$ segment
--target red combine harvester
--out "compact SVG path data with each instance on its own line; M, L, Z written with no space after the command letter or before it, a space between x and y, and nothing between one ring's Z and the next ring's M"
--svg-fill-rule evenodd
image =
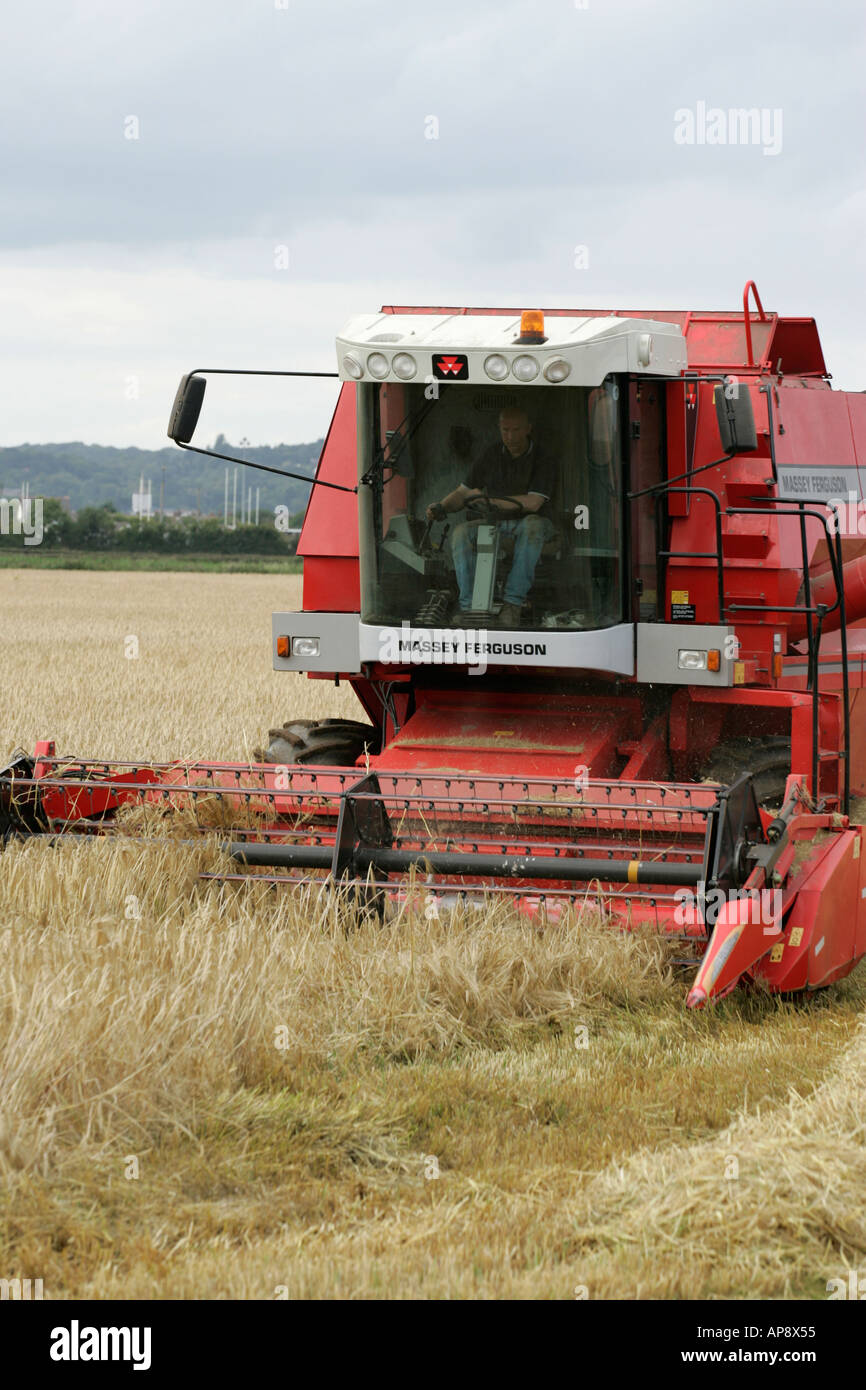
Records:
M378 904L407 893L442 904L495 891L544 916L584 899L624 927L643 925L692 941L700 962L686 1002L695 1008L750 978L778 992L818 989L848 974L866 951L866 859L849 800L866 792L866 504L866 395L831 390L814 320L765 313L751 281L740 312L638 312L391 307L351 320L337 340L338 373L342 384L302 527L303 611L273 615L274 668L351 685L371 722L295 721L276 731L260 764L102 763L57 758L50 742L16 755L0 777L0 833L57 837L125 830L118 810L133 800L198 807L219 799L234 871L216 877L350 886ZM181 381L168 433L184 449L191 445L208 374L203 368Z

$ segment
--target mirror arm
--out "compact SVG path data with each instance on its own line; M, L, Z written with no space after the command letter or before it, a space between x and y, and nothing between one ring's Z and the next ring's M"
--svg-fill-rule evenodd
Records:
M272 370L256 369L197 368L187 374L188 377L213 375L217 374L232 375L306 377L339 379L339 373L326 371Z
M324 487L353 494L357 494L357 487L352 488L265 465L244 460L211 450L206 449L173 439L177 447L206 456L307 483L314 487ZM270 376L330 378L334 379L340 377L338 372L321 372L282 370L199 368L187 374L186 381L215 374L228 375Z
M241 459L210 450L174 441L179 448L232 463L296 480L309 484L313 487L324 487L353 494L357 494L357 487L353 488L319 479Z

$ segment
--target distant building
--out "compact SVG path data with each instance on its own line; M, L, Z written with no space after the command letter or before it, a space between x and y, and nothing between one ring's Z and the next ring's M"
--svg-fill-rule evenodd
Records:
M149 520L152 516L152 489L151 480L147 479L147 488L142 474L140 480L139 491L132 494L132 515Z

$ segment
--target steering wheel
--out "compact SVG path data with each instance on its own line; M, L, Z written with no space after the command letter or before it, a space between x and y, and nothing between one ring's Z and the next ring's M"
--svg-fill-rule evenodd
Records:
M501 513L493 506L489 497L485 492L465 500L465 507L470 521L481 523L491 523L501 519Z
M489 496L485 492L475 497L467 499L464 505L471 522L488 523L517 520L528 513L523 505L519 503L519 510L507 512L498 508L493 505ZM506 497L501 500L518 502L516 498L510 498Z

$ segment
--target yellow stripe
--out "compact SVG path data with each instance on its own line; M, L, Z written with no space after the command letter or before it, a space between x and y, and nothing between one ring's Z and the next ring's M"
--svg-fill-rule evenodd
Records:
M628 872L628 882L633 884L638 882L638 872L640 865L640 861L634 860L629 861Z

